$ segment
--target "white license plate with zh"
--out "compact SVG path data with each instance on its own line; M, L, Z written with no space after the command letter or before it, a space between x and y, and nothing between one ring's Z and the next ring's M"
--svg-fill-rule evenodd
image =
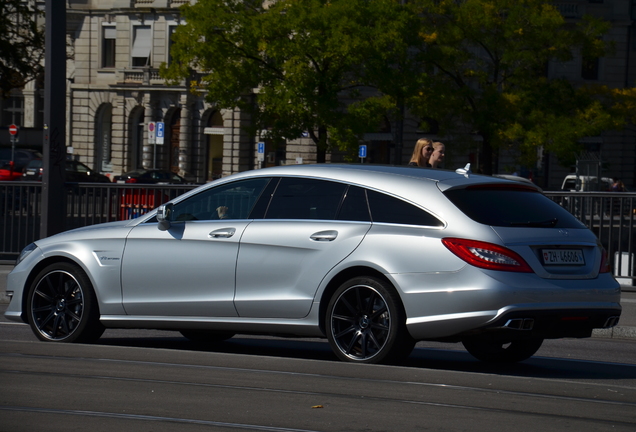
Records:
M581 249L544 249L542 252L543 261L545 265L585 265L583 253Z

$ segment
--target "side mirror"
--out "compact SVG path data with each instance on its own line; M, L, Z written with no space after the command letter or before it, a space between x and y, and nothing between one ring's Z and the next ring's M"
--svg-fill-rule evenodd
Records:
M158 223L158 229L162 231L167 231L171 226L170 221L172 216L173 210L173 203L167 203L169 204L162 205L157 209L157 213L156 215Z

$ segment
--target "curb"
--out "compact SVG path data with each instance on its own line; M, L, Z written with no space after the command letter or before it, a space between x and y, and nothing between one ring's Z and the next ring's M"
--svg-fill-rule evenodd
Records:
M593 330L592 337L597 338L602 338L625 339L636 339L636 327L626 326L617 326L612 328L606 329L599 329Z

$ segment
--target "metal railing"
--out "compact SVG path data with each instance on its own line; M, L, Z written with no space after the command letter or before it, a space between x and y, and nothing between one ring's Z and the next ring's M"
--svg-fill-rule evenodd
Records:
M607 251L615 277L624 285L636 285L635 260L636 231L633 226L636 219L636 193L578 192L548 192L544 194L565 208L595 233ZM122 184L66 183L66 207L65 230L104 222L133 219L197 186L195 185L144 185ZM0 182L0 260L14 260L24 246L39 238L41 206L41 184L37 182Z
M636 276L635 272L636 262L635 256L636 232L634 225L636 218L636 192L544 192L544 194L565 208L594 232L607 251L614 275L621 284L632 286L636 285Z
M65 208L64 229L66 230L101 223L135 218L172 199L196 187L196 185L148 185L91 183L66 183L66 202L60 205ZM10 260L15 259L24 246L40 238L41 195L42 191L40 182L0 182L0 260Z

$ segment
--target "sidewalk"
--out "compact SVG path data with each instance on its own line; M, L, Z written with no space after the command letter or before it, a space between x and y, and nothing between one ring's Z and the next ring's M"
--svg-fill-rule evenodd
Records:
M600 329L594 331L593 337L617 338L624 339L636 339L636 287L624 287L621 297L622 314L618 326L610 329ZM9 299L6 295L6 290L7 276L14 267L11 265L0 265L0 303L8 303Z

